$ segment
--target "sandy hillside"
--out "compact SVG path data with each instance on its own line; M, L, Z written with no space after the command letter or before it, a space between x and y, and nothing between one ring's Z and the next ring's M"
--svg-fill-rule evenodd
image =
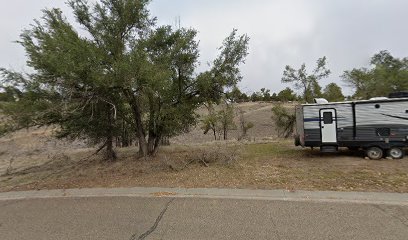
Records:
M65 159L69 155L86 150L87 148L85 143L78 141L71 141L59 140L53 137L53 132L55 129L51 128L37 128L26 130L21 130L12 134L8 134L0 139L0 175L6 172L8 168L12 167L13 170L26 168L28 166L34 166L42 164L45 162L57 159Z
M254 124L254 127L248 131L248 137L252 140L268 140L276 138L276 129L271 118L272 116L272 112L271 110L274 105L273 103L263 102L249 102L245 103L240 103L235 106L235 122L238 127L239 123L239 109L244 110L245 120ZM196 143L200 143L212 141L214 140L212 133L203 134L203 130L201 129L202 123L197 123L199 124L188 133L181 135L172 139L172 142L177 144ZM228 134L230 140L238 139L240 135L240 130L238 129L236 130L231 130ZM200 116L204 116L209 113L205 108L201 108L199 111ZM290 109L294 109L295 104L286 104L285 106Z

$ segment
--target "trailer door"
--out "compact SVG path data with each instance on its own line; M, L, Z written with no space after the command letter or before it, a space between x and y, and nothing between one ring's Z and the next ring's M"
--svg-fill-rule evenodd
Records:
M337 144L337 123L336 110L334 109L321 109L320 112L320 116L321 136L322 144Z

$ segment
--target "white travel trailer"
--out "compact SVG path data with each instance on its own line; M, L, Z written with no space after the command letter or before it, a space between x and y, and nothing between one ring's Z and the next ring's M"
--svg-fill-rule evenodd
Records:
M319 99L316 104L309 104L301 105L296 108L296 128L295 141L297 146L310 147L319 147L322 152L336 152L339 147L347 147L352 150L364 149L368 157L372 159L380 159L386 155L396 159L403 158L404 154L404 148L408 146L408 98L374 98L369 100L329 103L325 100Z

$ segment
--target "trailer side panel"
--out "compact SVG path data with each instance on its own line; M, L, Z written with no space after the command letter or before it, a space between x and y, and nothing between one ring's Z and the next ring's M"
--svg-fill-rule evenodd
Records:
M408 134L408 101L393 101L395 102L361 103L356 104L356 140L364 142L371 141L406 141Z
M317 147L321 146L321 129L320 120L321 122L320 113L320 109L335 109L337 113L336 115L337 127L337 136L339 141L344 141L353 140L353 125L354 127L352 104L325 104L324 106L320 105L307 105L303 106L304 120L303 118L304 123L305 143L306 146Z

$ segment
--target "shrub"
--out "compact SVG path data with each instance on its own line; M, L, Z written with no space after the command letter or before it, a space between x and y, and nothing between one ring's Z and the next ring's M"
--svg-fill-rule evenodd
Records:
M290 113L287 109L280 104L278 104L272 108L273 115L272 118L276 126L278 132L278 136L287 138L291 136L294 130L294 128L296 121L296 117L294 113Z

